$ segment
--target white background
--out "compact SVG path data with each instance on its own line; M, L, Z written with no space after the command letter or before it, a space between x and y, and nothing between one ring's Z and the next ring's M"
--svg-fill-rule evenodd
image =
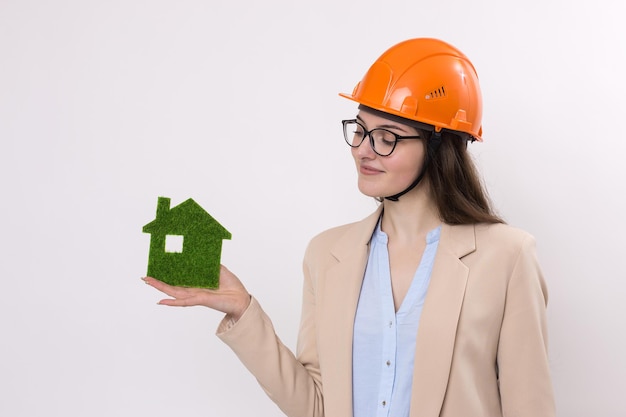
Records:
M139 280L146 270L149 239L140 229L154 218L158 196L171 196L173 206L191 196L234 234L224 245L222 259L260 300L285 343L294 349L300 310L301 258L308 239L325 228L360 219L375 209L375 201L359 195L352 160L341 136L339 120L355 115L355 105L336 94L350 91L376 57L394 43L413 37L440 37L467 53L479 72L484 96L484 143L471 146L496 207L509 223L534 233L550 292L549 319L551 364L560 417L625 416L626 341L625 197L626 34L623 1L425 1L355 0L335 1L65 0L54 1L0 0L0 289L0 415L9 417L54 416L278 416L282 415L230 351L213 334L222 315L202 308L174 309L155 305L161 296Z

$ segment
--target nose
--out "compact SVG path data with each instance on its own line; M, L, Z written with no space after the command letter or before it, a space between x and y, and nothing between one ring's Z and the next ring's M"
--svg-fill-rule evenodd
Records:
M352 149L356 156L363 158L364 157L372 157L376 155L373 149L371 137L368 133L366 136L358 147Z

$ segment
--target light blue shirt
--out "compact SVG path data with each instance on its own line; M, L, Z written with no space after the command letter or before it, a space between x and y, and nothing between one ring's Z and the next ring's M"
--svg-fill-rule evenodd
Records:
M429 232L427 236L427 245L408 291L397 313L395 309L391 284L389 257L387 248L388 236L380 229L380 220L371 239L369 256L356 313L353 340L353 401L354 417L409 417L415 348L419 321L427 291L440 236L441 226Z

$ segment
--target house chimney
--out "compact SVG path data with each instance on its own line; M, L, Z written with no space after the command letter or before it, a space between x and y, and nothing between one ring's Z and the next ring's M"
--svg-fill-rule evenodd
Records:
M169 211L170 207L170 198L164 197L158 197L157 210L156 217L158 218L165 214Z

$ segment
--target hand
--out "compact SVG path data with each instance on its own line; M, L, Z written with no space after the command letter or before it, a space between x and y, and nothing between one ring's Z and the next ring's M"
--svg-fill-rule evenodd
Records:
M142 278L145 283L173 298L162 299L158 304L172 306L205 306L226 313L229 317L237 321L247 308L250 302L250 295L237 277L223 265L220 266L219 289L213 289L178 287L169 285L152 277Z

